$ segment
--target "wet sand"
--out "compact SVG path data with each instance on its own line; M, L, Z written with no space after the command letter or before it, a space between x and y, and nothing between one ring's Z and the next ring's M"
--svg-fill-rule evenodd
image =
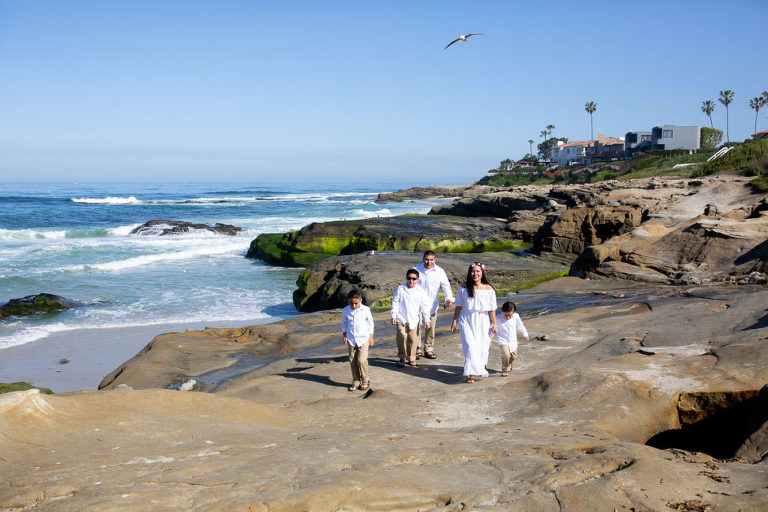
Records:
M185 324L160 324L122 328L84 329L56 333L37 341L0 350L0 382L9 383L23 381L38 387L49 388L57 393L79 390L95 390L103 378L124 362L134 356L156 336L166 333L206 328L206 323L189 323ZM227 322L228 327L258 324L253 320L239 322ZM68 359L66 365L60 362Z

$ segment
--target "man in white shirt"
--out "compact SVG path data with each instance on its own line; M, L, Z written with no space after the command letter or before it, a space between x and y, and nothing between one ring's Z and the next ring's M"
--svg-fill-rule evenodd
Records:
M406 283L398 286L393 297L391 312L392 323L397 329L396 339L398 348L399 366L403 367L407 364L411 367L416 367L416 351L420 341L418 331L421 317L428 318L431 302L422 287L417 285L419 278L419 273L416 269L412 268L406 272ZM425 327L430 328L429 321Z
M419 273L420 278L419 283L426 293L428 298L432 303L430 309L430 315L428 319L425 315L425 333L423 345L423 353L426 358L433 359L437 357L434 352L434 338L436 323L437 312L439 305L439 291L442 289L445 301L445 307L450 307L454 301L454 297L445 271L440 267L436 265L436 256L434 251L429 250L424 253L422 263L414 267ZM417 349L417 358L421 351Z

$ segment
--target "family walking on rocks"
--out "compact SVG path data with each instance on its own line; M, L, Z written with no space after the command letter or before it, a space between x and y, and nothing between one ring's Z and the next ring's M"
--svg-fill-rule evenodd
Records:
M501 354L502 376L508 376L513 362L517 357L517 331L519 330L527 342L530 338L513 302L505 302L500 313L496 314L496 293L489 281L483 264L475 262L469 265L465 281L458 289L455 300L445 271L436 264L436 255L432 250L423 254L422 263L406 271L406 282L397 287L393 296L391 311L391 323L395 326L398 352L398 366L418 367L417 360L420 356L430 359L436 359L434 344L440 290L445 298L444 308L456 304L450 331L459 329L465 362L463 372L467 383L474 383L476 377L488 377L487 366L492 335L496 335ZM373 319L369 308L362 304L362 293L354 288L348 295L349 305L343 309L341 326L344 342L348 347L353 383L349 390L367 390L370 386L367 357L369 346L373 346ZM421 331L422 319L424 336L422 349Z

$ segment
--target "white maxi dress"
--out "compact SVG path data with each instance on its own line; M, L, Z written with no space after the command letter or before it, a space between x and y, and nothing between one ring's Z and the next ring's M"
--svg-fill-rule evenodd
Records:
M484 290L474 290L474 297L469 297L467 289L460 286L456 297L455 305L462 308L457 322L460 332L463 352L465 359L463 375L468 376L472 375L489 376L486 367L488 361L491 338L489 312L496 312L496 295L494 289Z

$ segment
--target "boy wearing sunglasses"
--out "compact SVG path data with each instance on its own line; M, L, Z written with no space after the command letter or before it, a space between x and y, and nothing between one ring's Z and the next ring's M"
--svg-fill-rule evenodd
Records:
M418 328L422 314L426 320L425 328L430 329L429 314L429 309L431 302L423 288L418 286L419 278L419 273L416 269L412 268L406 272L406 282L398 286L393 296L391 312L391 322L397 328L396 337L398 349L398 366L402 367L406 365L416 368L416 350L419 344L419 333Z

